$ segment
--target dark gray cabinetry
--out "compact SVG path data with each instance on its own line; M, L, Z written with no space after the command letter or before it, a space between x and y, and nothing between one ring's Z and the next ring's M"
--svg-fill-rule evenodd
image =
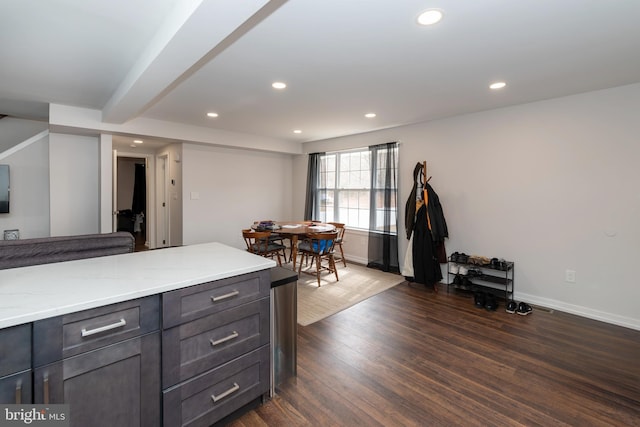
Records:
M0 403L7 404L19 404L32 403L31 360L31 324L25 324L0 330Z
M160 321L159 317L160 297L157 295L39 321L33 324L34 342L39 343L34 350L34 366L33 385L34 403L68 403L70 407L70 426L160 426Z
M270 276L268 270L256 272L169 292L163 295L163 326L162 353L164 426L208 426L250 402L267 394L270 387Z

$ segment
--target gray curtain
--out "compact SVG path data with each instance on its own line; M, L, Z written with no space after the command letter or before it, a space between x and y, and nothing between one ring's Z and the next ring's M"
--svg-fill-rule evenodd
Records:
M309 155L307 186L304 217L305 220L315 220L317 215L319 214L319 202L318 193L319 179L320 157L326 153L313 153Z
M371 181L369 241L368 248L368 267L379 269L386 272L399 272L398 249L398 243L397 232L398 228L397 205L397 156L398 146L396 142L370 146L371 158Z

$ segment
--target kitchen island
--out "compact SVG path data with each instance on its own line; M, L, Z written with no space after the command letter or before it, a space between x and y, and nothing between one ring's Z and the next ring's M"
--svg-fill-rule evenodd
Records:
M11 269L0 270L0 403L70 404L71 425L166 425L206 426L268 393L270 362L269 340L270 270L274 261L217 243L195 245Z

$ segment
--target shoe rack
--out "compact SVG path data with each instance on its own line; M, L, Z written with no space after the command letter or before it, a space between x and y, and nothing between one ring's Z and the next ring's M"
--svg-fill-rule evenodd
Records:
M447 291L452 287L472 291L476 291L480 290L498 292L504 296L505 301L513 300L514 292L514 282L515 264L513 261L499 260L495 258L491 259L484 257L478 257L468 256L463 253L459 255L457 252L448 257L447 274Z

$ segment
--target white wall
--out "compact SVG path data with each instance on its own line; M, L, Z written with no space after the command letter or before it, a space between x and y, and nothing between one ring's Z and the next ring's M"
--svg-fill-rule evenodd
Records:
M412 171L416 162L426 160L432 185L441 198L451 237L446 244L448 254L457 251L515 260L516 298L522 300L622 325L640 329L640 312L637 307L640 295L635 264L640 256L640 169L637 164L640 157L640 123L637 114L640 108L640 84L622 87L495 110L366 134L305 144L305 152L337 150L400 140L400 211L404 218L404 205L412 186ZM295 159L296 181L306 180L306 155ZM300 215L304 205L304 190L296 188L294 215ZM576 270L576 283L565 283L566 269ZM400 257L404 258L407 242L403 237Z
M100 166L98 144L98 137L72 135L51 133L49 137L50 205L50 236L77 235L95 233L99 233L99 211L100 205L99 180Z
M0 214L0 233L8 229L19 229L21 239L28 238L45 237L49 236L49 143L49 137L46 135L5 158L0 159L0 163L10 165L10 214Z
M241 234L241 229L249 227L255 220L292 220L292 163L290 155L192 144L183 144L183 186L184 244L189 244L216 241L240 248L245 247Z

